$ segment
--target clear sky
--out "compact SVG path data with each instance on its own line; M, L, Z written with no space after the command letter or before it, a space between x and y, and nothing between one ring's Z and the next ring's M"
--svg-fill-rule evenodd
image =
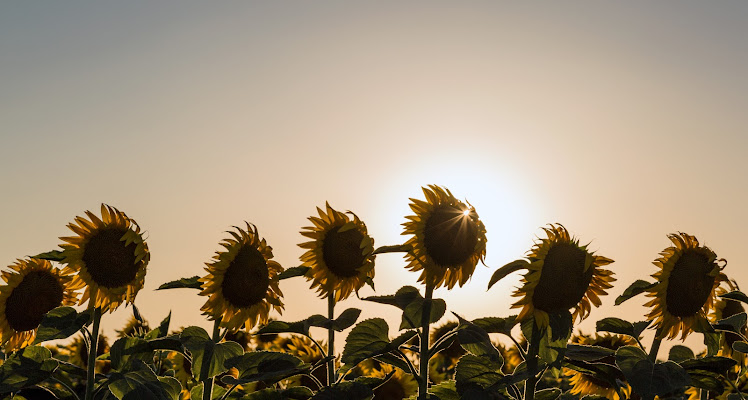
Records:
M581 328L590 333L595 321L611 314L643 320L643 297L613 308L613 300L635 279L645 279L657 269L650 263L669 243L665 234L680 230L693 234L729 261L726 272L748 288L745 228L748 218L748 160L748 3L739 1L585 2L220 2L17 2L0 4L0 264L57 247L74 217L105 202L124 210L145 229L152 256L145 285L135 301L153 324L172 310L175 325L208 325L198 311L205 299L188 290L153 292L162 282L200 274L229 228L245 220L255 223L284 267L297 266L305 219L328 200L334 208L353 210L365 221L377 245L403 243L401 234L409 197L422 197L420 187L432 183L444 185L476 207L488 230L487 268L480 267L466 287L434 293L448 300L449 310L468 317L507 316L518 274L485 291L492 270L525 254L543 225L559 221L600 254L614 259L618 283ZM302 278L283 281L286 309L282 319L293 320L326 310ZM390 294L404 284L420 286L399 255L382 255L377 259L376 294ZM388 307L351 300L339 307L364 307L363 317L385 316L396 326L398 315ZM103 320L109 333L130 313L121 309Z

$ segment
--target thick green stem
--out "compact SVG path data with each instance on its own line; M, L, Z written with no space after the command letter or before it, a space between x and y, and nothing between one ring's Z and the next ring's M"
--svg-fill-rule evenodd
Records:
M529 375L525 383L525 400L534 400L536 386L538 378L537 376L539 347L541 338L541 332L538 328L535 321L533 319L532 335L530 339L527 355L526 362L528 374Z
M328 326L328 355L334 358L328 361L327 370L328 386L330 386L336 381L335 362L334 334L335 332L332 326ZM328 296L328 317L331 322L334 318L335 292L332 290Z
M434 290L433 285L427 283L426 288L425 299L422 311L422 319L421 324L419 373L420 377L419 385L418 400L426 400L428 395L427 394L429 378L428 376L429 368L429 340L432 299Z
M211 400L212 396L212 392L214 381L212 377L208 378L209 368L209 362L206 363L207 358L205 358L201 367L200 374L200 380L203 384L203 393L202 400ZM215 321L212 334L212 340L217 343L220 339L220 326L221 320L219 319Z
M662 332L659 328L656 332L655 337L653 341L653 343L650 349L649 358L652 362L656 362L657 355L662 341Z
M85 396L85 400L93 400L93 392L95 384L95 365L97 354L98 343L100 322L102 314L101 308L97 307L93 307L93 324L90 344L89 344L88 349L87 376Z

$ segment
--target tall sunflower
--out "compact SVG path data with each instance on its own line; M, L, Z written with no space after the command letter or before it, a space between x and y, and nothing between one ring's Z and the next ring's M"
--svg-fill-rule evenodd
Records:
M5 347L7 352L26 346L32 342L36 336L37 329L44 315L49 311L62 305L71 305L76 303L77 295L71 286L73 278L71 269L66 268L62 270L53 267L50 261L33 258L26 260L19 260L14 264L9 266L10 271L4 271L1 275L6 284L0 287L0 341Z
M374 240L369 235L365 224L352 212L343 213L333 209L327 202L325 211L317 207L318 217L312 216L308 218L314 226L304 227L301 234L313 240L298 245L307 251L300 257L302 265L310 268L306 276L308 280L312 280L311 288L316 288L320 297L327 297L334 292L336 302L343 300L350 296L352 292L361 288L367 280L374 277L374 259L373 250Z
M599 296L607 294L605 290L612 287L611 282L615 281L612 271L599 267L612 263L611 259L596 255L588 250L586 245L580 246L578 239L571 237L565 227L560 224L551 224L549 228L543 228L548 238L537 240L527 257L529 262L528 269L522 280L523 285L514 292L514 297L522 297L511 308L523 308L517 318L521 321L533 316L538 327L543 328L549 326L549 314L559 314L573 309L573 319L582 320L588 316L591 310L591 305L601 306Z
M64 260L61 261L77 272L73 284L75 288L86 287L79 304L91 299L91 306L101 307L103 312L115 310L123 302L132 303L138 291L143 287L146 268L150 258L148 249L137 223L122 212L113 207L101 204L101 218L86 210L88 218L78 217L67 226L78 236L60 238L67 244L62 244Z
M406 217L409 221L403 224L405 228L403 235L412 235L405 244L413 249L405 256L408 263L407 268L414 272L422 271L418 280L435 288L445 285L449 290L457 284L462 287L472 275L478 262L484 260L486 249L486 229L472 206L466 205L454 197L448 189L429 184L428 188L422 188L426 201L411 198L410 207L415 215Z
M696 237L682 232L668 235L673 245L662 251L659 258L652 262L661 269L651 276L657 280L657 284L648 291L647 296L654 298L644 305L653 308L647 317L659 331L658 336L673 339L680 333L683 340L694 330L705 328L709 325L706 317L715 300L715 291L720 284L728 280L726 275L721 272L724 265L720 266L716 255L710 248L700 245Z
M572 386L570 393L582 396L589 395L598 395L603 396L609 399L620 400L618 394L615 389L607 382L590 375L585 374L571 369L564 369L564 375L569 378L569 382ZM572 335L571 343L593 346L603 347L614 351L623 346L632 345L637 345L634 339L625 335L595 334L595 336L579 335ZM594 362L611 366L615 366L615 354ZM631 391L629 385L624 385L621 391L627 398ZM625 383L625 378L622 374L616 378Z
M282 293L279 287L279 275L284 269L273 259L272 249L265 240L260 238L256 227L247 223L247 230L236 227L237 232L228 231L233 236L220 243L226 250L216 254L211 263L206 263L208 275L199 280L203 283L200 295L209 297L201 310L213 320L221 320L220 325L230 330L245 328L250 329L258 323L267 323L269 312L273 309L279 313L283 311Z

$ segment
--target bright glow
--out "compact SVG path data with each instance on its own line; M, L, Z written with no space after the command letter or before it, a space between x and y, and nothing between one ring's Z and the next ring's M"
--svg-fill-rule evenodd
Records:
M465 216L470 216L468 215L472 212L471 211L470 209L466 209L461 213Z

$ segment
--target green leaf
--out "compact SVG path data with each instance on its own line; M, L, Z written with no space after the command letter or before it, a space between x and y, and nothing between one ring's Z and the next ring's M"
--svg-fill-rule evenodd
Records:
M487 290L489 289L496 283L508 275L514 272L518 271L522 269L527 269L530 263L527 260L521 259L510 262L495 271L489 281Z
M665 395L690 384L690 378L685 369L675 362L655 363L651 361L646 353L636 346L623 346L616 351L616 363L625 376L632 389L646 400L650 400L659 395Z
M567 315L563 317L549 317L550 324L549 328L539 333L542 335L540 339L538 355L543 362L553 365L563 357L560 350L565 349L571 333L571 315L567 311ZM535 323L534 318L529 318L521 323L522 333L528 341L532 340L533 332L533 327ZM556 330L557 334L566 333L566 337L561 337L552 341L552 332L554 332L554 324L557 324Z
M448 380L440 383L429 388L428 392L436 396L440 400L460 400L460 397L457 391L456 386L456 381L452 380Z
M737 290L719 296L719 297L732 300L739 301L744 303L748 303L748 296L742 292L738 290Z
M744 341L737 341L732 344L732 349L739 352L744 353L748 353L748 344Z
M310 365L306 364L300 359L290 354L286 353L266 351L261 351L257 352L249 352L230 359L225 362L226 368L237 368L239 375L237 380L230 376L224 379L225 382L231 384L245 384L251 382L261 381L271 385L279 381L295 375L306 373L310 370Z
M257 335L268 334L291 333L296 333L309 336L309 327L318 327L327 329L332 325L329 319L319 314L315 314L303 320L295 322L271 321L269 323L258 330Z
M139 360L137 370L123 374L116 372L111 375L108 387L111 392L120 400L179 400L182 387L178 380L172 377L159 377L146 365Z
M33 343L36 344L46 341L67 338L76 333L82 328L91 323L92 310L88 310L78 313L73 307L59 307L49 311L49 312L43 316L38 329L36 337Z
M53 250L47 252L41 253L34 256L32 257L34 258L46 260L51 261L62 262L65 258L62 251L57 250Z
M409 245L392 245L388 246L382 246L374 250L373 254L394 253L399 252L406 253L412 250L412 247Z
M415 331L409 331L405 332L390 342L388 335L389 328L385 320L380 318L371 318L363 321L357 324L350 332L347 337L341 360L345 365L341 370L341 374L366 359L382 355L398 349L398 348L418 333Z
M501 364L493 362L489 359L485 357L481 357L471 354L467 354L460 358L455 368L456 391L464 398L470 398L467 392L476 390L475 387L479 389L478 391L484 390L496 384L503 376L499 371Z
M181 278L181 279L165 283L158 287L156 290L174 289L181 288L201 289L202 285L199 281L200 277L198 276L194 276L189 278Z
M190 389L190 400L203 400L203 386L204 386L202 382L198 382L197 384ZM217 400L221 399L224 394L226 393L226 389L225 389L219 385L214 385L211 395L211 400ZM238 392L234 391L232 395Z
M668 360L678 363L695 358L693 351L689 348L685 346L679 345L674 345L669 352Z
M135 360L141 360L147 362L153 359L153 352L157 350L168 350L180 352L184 352L180 339L176 336L163 337L150 340L134 337L126 337L118 339L111 347L109 352L112 368L119 370L129 370L131 363Z
M650 322L648 321L644 321L633 323L619 318L609 317L601 320L596 323L596 330L599 332L608 332L627 335L638 339L643 331L649 326Z
M373 389L369 386L361 382L353 381L348 381L323 388L312 397L312 400L339 400L343 399L350 400L370 400L373 395Z
M558 398L562 393L561 389L555 388L548 388L535 392L535 400L554 400Z
M721 334L714 332L712 333L703 333L704 339L704 343L707 348L707 356L712 356L717 354L720 348L720 340Z
M215 344L204 329L195 326L191 326L184 329L180 336L180 340L183 346L191 353L192 359L192 369L193 377L200 380L201 374L205 369L207 378L215 376L226 371L228 368L224 367L224 363L229 359L242 355L244 352L241 346L237 342L229 341Z
M741 312L724 319L717 321L717 323L712 325L713 329L719 331L725 331L740 334L743 328L748 320L748 316L745 312Z
M349 308L342 312L332 323L332 328L337 331L341 332L346 329L353 325L357 320L361 313L361 310L356 308Z
M606 383L611 387L620 387L618 382L624 380L624 374L615 366L603 363L589 362L577 360L567 359L563 363L563 367L575 370L589 376Z
M483 329L488 333L500 333L509 336L511 335L511 330L517 325L518 321L516 321L516 314L505 318L491 317L480 318L472 321L472 323Z
M615 305L619 305L628 300L634 297L651 289L659 283L656 282L652 283L642 280L637 280L628 287L621 295L617 297L615 301Z
M714 372L720 374L726 375L727 371L731 369L731 368L739 363L731 358L716 356L710 356L708 357L687 360L679 363L685 370L702 370Z
M395 295L376 296L372 296L361 299L364 300L385 304L392 305L404 310L409 304L418 299L423 299L418 289L412 286L406 286L399 288Z
M459 319L459 324L457 332L457 336L460 344L463 348L474 355L488 358L494 365L498 365L499 370L504 362L503 358L498 350L494 347L488 334L485 330L456 314L453 314Z
M242 400L306 400L313 396L313 392L309 388L302 386L297 386L295 387L290 387L286 389L280 389L270 388L250 393L243 397Z
M171 310L168 315L162 320L158 328L152 330L146 334L145 339L149 340L152 339L164 337L168 335L169 325L170 327Z
M422 298L419 298L414 300L404 309L399 330L410 329L418 329L421 325L421 321L426 300ZM446 311L446 302L442 299L431 299L430 320L431 323L437 322L443 316Z
M717 373L709 371L699 370L689 370L688 373L691 380L691 386L719 393L723 393L725 391L726 387L724 383L724 377Z
M58 361L52 358L50 350L41 346L29 346L19 351L14 353L7 358L0 367L0 394L8 393L17 391L23 388L30 387L47 379L52 376L52 372L58 367Z
M299 276L303 276L312 268L304 266L299 266L286 269L280 274L278 275L278 279L281 280Z
M385 354L378 356L374 357L374 359L381 363L387 364L401 369L406 372L410 372L407 362L403 360L400 356L393 354Z
M596 361L614 355L615 351L604 347L587 345L573 344L568 344L565 349L564 356L569 359L573 360L588 361Z

